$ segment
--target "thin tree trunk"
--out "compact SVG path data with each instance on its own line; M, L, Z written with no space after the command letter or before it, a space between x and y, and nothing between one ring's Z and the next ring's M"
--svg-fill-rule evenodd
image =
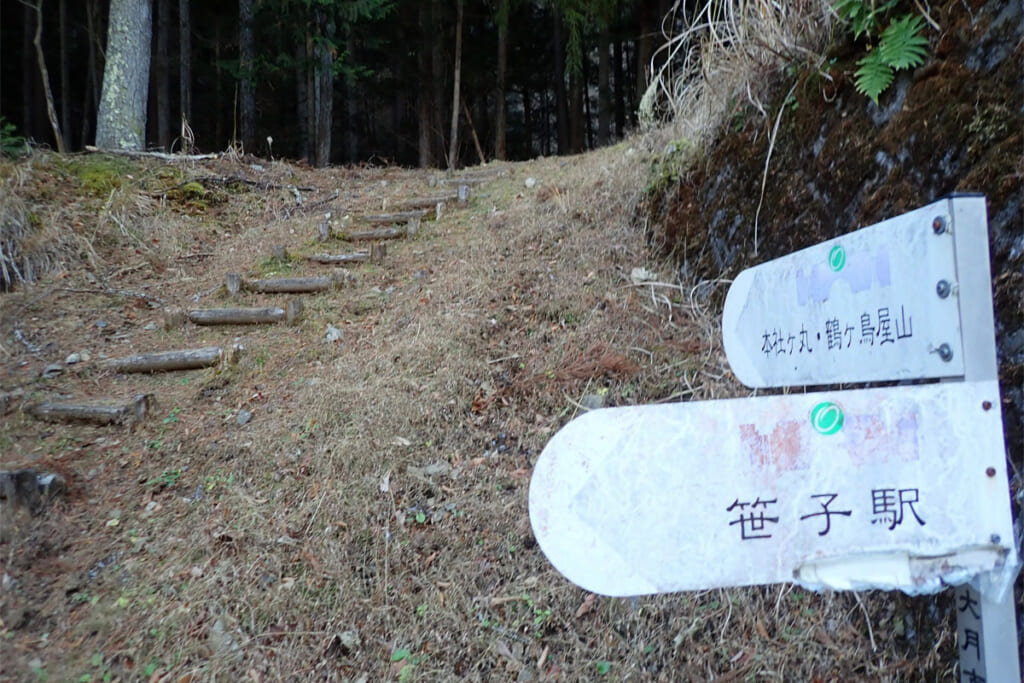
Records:
M354 163L358 158L359 146L358 129L360 104L358 91L356 87L355 76L349 75L346 82L346 102L348 125L346 129L347 157L349 161ZM355 59L356 43L353 31L349 28L346 41L348 54L350 59Z
M191 67L191 39L190 0L179 0L179 40L180 44L179 61L179 92L180 96L179 100L181 116L184 123L191 120L192 112Z
M525 87L522 91L522 98L524 117L525 150L527 158L532 158L534 154L533 145L534 133L533 129L532 98L531 91Z
M419 168L429 168L432 164L431 136L430 65L430 44L434 31L430 21L430 5L421 1L418 5L418 22L420 34L420 43L417 57L418 83L417 117L418 133L417 143L419 164Z
M654 34L657 29L657 21L654 4L657 0L640 0L638 7L638 20L640 35L636 45L636 91L638 100L646 90L648 84L650 60L654 47Z
M89 122L95 119L98 107L100 78L98 74L97 49L99 42L99 36L96 24L96 0L86 0L86 16L88 36L88 62L87 83L83 100L83 108L81 138L83 146L91 139Z
M486 159L476 132L468 106L463 101L463 111L469 127L476 151L477 151L479 159L481 165L486 164Z
M445 99L444 95L445 73L442 46L444 32L436 29L436 27L444 26L444 17L440 0L432 0L431 7L432 22L435 28L432 41L431 56L432 92L432 124L437 140L432 144L434 160L440 160L446 154L446 142L444 136L444 113Z
M64 138L63 142L65 149L71 149L71 93L68 58L67 13L66 0L59 0L59 26L60 60L61 104L61 128Z
M22 81L23 85L22 108L22 118L21 133L28 138L35 138L33 123L36 119L34 110L35 96L37 80L34 75L36 69L32 62L34 29L33 24L33 6L27 3L23 5L22 60Z
M305 41L295 46L296 118L299 137L298 146L298 157L308 160L312 158L310 142L311 138L308 115L310 95L306 73L308 64Z
M507 110L506 103L506 84L509 11L509 0L499 0L499 5L497 21L498 27L497 66L497 79L495 95L496 101L495 132L495 157L500 160L505 160L507 156L506 143Z
M255 137L255 76L254 72L255 56L255 46L253 32L253 0L239 0L239 41L240 65L239 73L241 142L244 149L252 154L256 146Z
M610 29L607 23L601 29L599 34L598 97L598 117L597 146L604 146L608 144L609 138L611 115L610 56Z
M625 134L625 103L627 95L625 76L623 45L621 38L617 38L614 43L615 81L615 90L614 113L617 139L623 138Z
M569 151L574 154L582 151L584 142L585 127L584 116L584 104L583 93L584 81L582 74L571 70L569 78L570 135L570 146Z
M321 39L315 46L315 101L316 140L314 154L314 167L324 167L330 164L333 105L333 55L327 43L333 38L334 22L332 17L325 14L325 10L318 10L316 14L317 32Z
M55 140L56 145L59 153L64 154L66 150L63 136L56 111L41 41L42 33L42 0L37 0L34 6L36 14L36 28L33 41L36 53L40 75L45 96L48 116Z
M565 80L565 49L562 18L559 11L557 7L553 11L553 31L554 71L553 76L556 104L557 145L559 154L564 154L569 151L570 143L569 120L569 111Z
M456 157L458 148L458 123L460 103L461 64L463 8L463 0L457 0L456 38L455 49L454 84L453 89L452 112L449 143L448 166L449 170L455 168L457 161Z
M171 115L168 54L169 50L169 0L157 0L156 9L157 32L156 30L155 92L157 128L156 135L158 144L162 150L170 152L171 142Z

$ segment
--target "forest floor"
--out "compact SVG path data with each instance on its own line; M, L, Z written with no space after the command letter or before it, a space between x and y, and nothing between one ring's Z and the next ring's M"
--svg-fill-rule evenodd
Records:
M526 505L531 469L550 436L584 408L747 395L724 362L718 321L725 282L696 290L677 279L676 266L653 252L634 214L651 158L637 141L579 156L501 165L505 173L475 187L467 206L450 205L409 239L391 240L383 264L352 264L349 283L335 291L304 295L305 311L296 325L163 328L165 311L230 306L283 306L290 295L243 293L233 300L222 286L226 272L258 277L317 275L330 269L304 260L307 254L350 252L361 245L316 238L326 211L339 231L352 229L345 217L390 210L402 200L434 194L425 171L371 167L316 169L276 161L230 158L188 163L89 155L62 157L44 153L0 168L8 195L46 240L34 247L64 267L0 297L0 392L22 391L0 423L0 469L25 466L62 474L68 489L36 517L6 515L0 537L0 679L21 681L534 680L951 680L955 667L954 617L950 595L918 599L889 593L814 593L783 585L626 599L600 598L570 584L550 566L533 539ZM156 399L148 419L132 427L49 424L14 410L22 403L50 400L129 400L142 392ZM104 370L101 361L143 352L238 344L238 362L201 370L133 375ZM291 259L270 257L283 244Z

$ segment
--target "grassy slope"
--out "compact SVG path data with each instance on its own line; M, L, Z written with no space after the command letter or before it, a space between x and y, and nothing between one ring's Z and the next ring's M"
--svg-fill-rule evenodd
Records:
M39 158L3 173L41 225L55 227L65 271L3 296L0 389L21 385L30 397L119 398L151 390L159 401L154 417L134 430L46 424L10 413L0 426L0 467L30 464L60 470L71 480L70 494L38 518L5 518L9 541L0 544L0 677L21 680L329 680L817 680L948 678L955 657L949 601L886 595L810 594L787 585L624 600L592 596L566 582L550 567L533 540L526 507L530 468L549 437L595 393L609 405L744 395L726 370L714 308L682 286L635 287L628 275L643 266L673 284L673 266L649 254L643 231L632 225L636 194L645 182L646 154L623 145L583 156L509 165L511 174L480 187L469 206L427 223L415 240L392 242L384 265L353 267L357 282L337 292L306 297L306 315L299 327L155 330L164 308L227 305L219 285L225 272L310 274L318 270L298 259L283 267L266 258L274 245L287 244L294 255L324 250L313 242L320 213L296 211L289 190L213 183L169 188L196 177L235 175L313 187L309 202L340 188L340 199L326 206L335 221L429 192L423 173L396 169L308 169L267 162L263 173L232 159L173 168L147 160L118 169L120 181L72 167L96 161ZM112 375L96 367L96 359L144 351L234 343L246 348L235 367L142 377ZM52 381L38 378L40 369L82 350L93 356ZM246 295L249 306L278 303L283 297ZM338 342L325 341L328 323L343 332ZM239 426L242 409L254 416Z

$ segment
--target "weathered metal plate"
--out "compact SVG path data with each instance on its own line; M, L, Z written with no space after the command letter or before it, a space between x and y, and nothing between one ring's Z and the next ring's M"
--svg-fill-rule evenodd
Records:
M903 215L743 271L730 286L723 313L723 340L727 358L738 380L751 387L806 385L963 376L964 366L952 227L953 203L972 199L946 199ZM945 296L940 295L941 281L949 287ZM937 219L942 227L938 233L933 226Z
M528 502L534 533L544 553L562 574L590 592L621 596L793 581L812 587L900 589L909 593L932 592L1015 562L997 383L956 383L596 410L573 420L553 437L535 465Z

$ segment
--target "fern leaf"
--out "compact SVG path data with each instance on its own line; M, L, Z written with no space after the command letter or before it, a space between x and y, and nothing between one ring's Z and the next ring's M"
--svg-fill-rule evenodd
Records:
M893 68L880 57L880 50L875 49L856 63L860 66L855 73L855 87L857 91L868 97L877 105L879 95L890 86L894 78Z
M928 41L921 33L924 23L921 17L908 14L893 21L882 33L878 48L881 60L896 70L915 67L921 64L927 56Z

